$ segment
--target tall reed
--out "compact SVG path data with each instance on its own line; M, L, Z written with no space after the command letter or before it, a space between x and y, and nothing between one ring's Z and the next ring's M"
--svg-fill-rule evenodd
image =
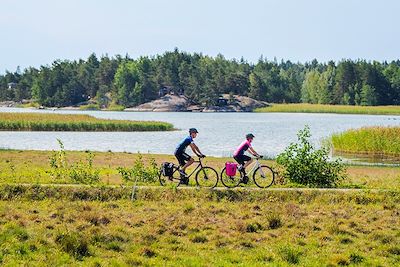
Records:
M398 127L365 127L358 129L352 129L338 134L334 134L331 139L335 151L351 153L370 154L376 154L394 156L400 156L400 126Z
M164 131L173 130L173 125L165 122L151 121L140 121L118 120L99 119L89 115L54 114L38 113L0 113L0 130L19 131Z
M351 114L360 114L383 115L400 115L400 106L360 106L338 105L334 105L312 104L303 103L299 104L272 104L271 106L257 109L254 111L259 112L279 112L302 113L328 113Z

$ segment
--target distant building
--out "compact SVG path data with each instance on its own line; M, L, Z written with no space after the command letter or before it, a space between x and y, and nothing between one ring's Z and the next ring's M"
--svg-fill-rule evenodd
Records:
M182 95L184 94L184 90L180 88L175 88L172 86L163 86L163 87L159 89L159 97L162 97L168 94L174 95L174 94L178 95Z
M228 105L228 103L227 99L226 99L221 96L220 96L217 101L217 105L220 106L224 106Z
M17 85L17 83L11 82L9 83L8 84L8 89L15 89Z

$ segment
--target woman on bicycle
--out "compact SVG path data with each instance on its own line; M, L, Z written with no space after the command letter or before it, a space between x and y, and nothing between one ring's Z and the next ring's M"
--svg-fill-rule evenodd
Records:
M252 158L244 154L248 149L249 151L253 156L260 157L260 155L252 148L251 144L255 136L251 133L250 133L246 135L246 140L244 141L238 146L233 155L234 159L239 163L238 170L242 172L243 172L243 182L247 184L248 178L246 175L245 169L253 160Z
M193 139L197 137L198 131L194 128L190 128L189 131L189 136L188 136L181 141L178 145L174 153L181 167L180 173L182 178L186 178L186 174L185 172L186 168L193 164L194 160L191 156L184 152L188 146L190 146L193 152L199 157L205 157L200 151L198 147L194 144ZM183 183L187 184L188 183L188 179L186 179Z

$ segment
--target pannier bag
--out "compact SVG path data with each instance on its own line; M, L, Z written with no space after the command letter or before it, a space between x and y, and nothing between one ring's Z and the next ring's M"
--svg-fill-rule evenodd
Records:
M173 173L173 168L174 164L173 163L165 162L162 165L162 172L163 176L168 177L172 177Z
M236 175L237 165L236 163L230 162L226 162L225 166L226 168L226 175L229 176L234 176Z

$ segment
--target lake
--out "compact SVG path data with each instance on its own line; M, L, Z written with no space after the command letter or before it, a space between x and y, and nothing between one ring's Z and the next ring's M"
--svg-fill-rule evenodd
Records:
M198 129L200 135L194 140L204 154L218 157L231 155L233 151L244 139L245 134L251 132L256 136L252 145L256 151L268 157L274 157L280 153L292 142L296 141L298 131L306 125L310 126L313 141L318 147L324 138L328 138L331 134L353 128L357 128L365 126L400 126L400 116L372 115L313 114L297 113L199 113L143 112L82 111L68 110L40 110L16 108L0 108L0 112L35 112L73 114L89 114L99 118L133 120L151 120L171 122L179 130L170 132L16 132L4 131L0 132L0 148L31 150L50 150L59 148L57 139L61 139L67 150L82 150L124 152L133 152L165 154L173 154L175 147L186 135L189 128L194 127Z

